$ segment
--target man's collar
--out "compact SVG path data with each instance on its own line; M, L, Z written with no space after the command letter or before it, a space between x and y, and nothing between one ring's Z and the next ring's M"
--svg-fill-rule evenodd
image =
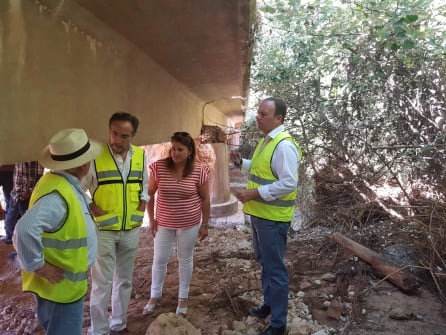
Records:
M286 130L285 129L285 128L283 124L281 124L281 125L277 127L268 133L267 136L268 136L273 139L274 138L280 133Z

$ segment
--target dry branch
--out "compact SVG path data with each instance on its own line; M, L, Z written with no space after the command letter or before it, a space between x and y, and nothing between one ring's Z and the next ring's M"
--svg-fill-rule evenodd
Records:
M406 272L402 269L398 268L391 264L381 255L359 244L339 233L334 233L331 238L345 249L358 257L370 265L378 276L383 277L400 289L405 293L410 294L414 293L421 285L421 280L416 276Z

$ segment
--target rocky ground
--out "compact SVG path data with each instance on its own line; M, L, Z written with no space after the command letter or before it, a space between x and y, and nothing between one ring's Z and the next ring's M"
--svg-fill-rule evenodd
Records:
M434 287L427 281L414 295L407 295L386 281L381 281L365 263L342 249L330 239L333 229L317 227L304 227L299 229L294 225L289 237L286 259L290 276L290 298L288 324L289 335L326 335L330 334L379 335L411 334L446 335L446 315L444 306L438 298ZM250 242L250 228L243 215L240 211L233 216L213 220L208 239L197 244L195 254L195 271L191 286L188 315L186 319L204 335L257 334L268 322L247 316L247 308L260 303L262 298L259 283L259 268L253 260L253 253ZM161 306L155 315L143 316L141 312L149 297L153 243L148 227L143 226L134 274L134 289L128 313L128 327L131 335L145 334L148 327L160 314L175 311L178 284L177 271L178 264L174 254L170 262ZM43 334L35 319L34 303L30 295L21 292L20 273L17 262L8 258L8 254L13 251L13 247L0 244L0 334L8 335L19 334ZM373 235L382 244L408 243L407 234L402 234L403 228L389 222L382 222L378 227L368 227L360 233ZM84 311L84 334L89 324L88 296ZM241 187L236 182L233 187Z

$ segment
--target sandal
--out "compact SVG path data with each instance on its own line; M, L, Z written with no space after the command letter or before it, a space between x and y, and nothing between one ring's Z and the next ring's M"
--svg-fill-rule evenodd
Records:
M179 305L182 304L187 304L187 299L188 298L179 298L178 300L178 307L177 305L176 311L176 315L182 316L186 316L187 314L187 305L184 307L180 307Z
M159 299L157 298L151 298L148 303L147 303L143 309L142 315L148 315L153 314L156 308L160 306ZM154 303L150 303L154 301L156 302Z

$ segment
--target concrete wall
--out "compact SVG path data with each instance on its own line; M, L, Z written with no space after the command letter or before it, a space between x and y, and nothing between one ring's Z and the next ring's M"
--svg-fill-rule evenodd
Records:
M78 127L86 129L88 134L95 139L106 141L108 132L108 117L117 110L127 111L138 116L142 124L133 143L143 145L168 141L172 132L179 130L189 131L194 138L200 134L203 102L144 53L71 0L0 0L0 163L11 163L35 159L53 134L61 128ZM225 115L210 107L205 111L209 118L221 124L226 124Z

